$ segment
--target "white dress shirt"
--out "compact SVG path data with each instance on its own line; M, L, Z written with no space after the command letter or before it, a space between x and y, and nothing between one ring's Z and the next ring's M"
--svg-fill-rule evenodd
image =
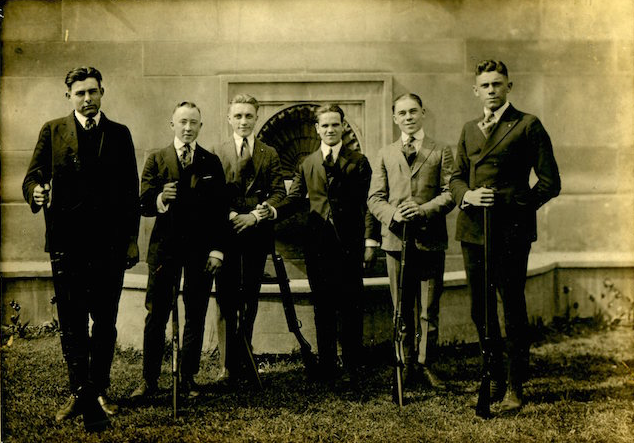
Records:
M88 119L89 118L81 114L75 110L74 114L76 118L80 123L85 130L86 128L86 123ZM95 122L96 125L98 125L100 121L102 112L100 110L96 115L92 117Z
M405 145L410 137L411 136L413 136L415 140L414 139L413 145L417 154L420 150L425 136L424 130L422 127L420 130L415 133L410 135L403 132L401 134L401 138L403 145Z

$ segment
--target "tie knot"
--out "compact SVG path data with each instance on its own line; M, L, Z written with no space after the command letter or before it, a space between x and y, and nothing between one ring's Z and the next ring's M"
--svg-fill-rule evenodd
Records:
M240 155L241 157L245 157L249 155L250 154L249 149L249 144L247 138L243 138L242 145L241 143Z
M96 125L94 118L90 117L86 119L85 129L88 130L92 130Z
M181 152L180 161L183 168L187 167L191 162L191 147L189 143L185 143L187 144L184 144Z
M408 138L406 143L412 145L415 141L416 140L414 136L412 135L411 134Z

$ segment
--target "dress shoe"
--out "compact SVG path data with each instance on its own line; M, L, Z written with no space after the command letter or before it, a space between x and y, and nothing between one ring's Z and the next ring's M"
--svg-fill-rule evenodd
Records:
M184 377L181 383L181 391L183 395L190 399L196 398L200 396L202 392L202 387L195 382L192 377Z
M491 404L495 403L499 403L504 398L506 391L506 382L503 380L492 380L490 384L490 400ZM469 407L474 408L477 406L479 395L475 395L469 399L468 404Z
M515 390L511 389L506 394L504 398L498 406L496 411L502 413L509 412L515 412L520 410L523 404L522 398L520 394Z
M109 416L115 416L118 412L118 407L106 394L102 394L97 397L97 400L103 411Z
M110 425L110 421L101 405L98 401L96 395L87 393L85 394L80 394L80 399L84 425L86 432L100 432L106 430Z
M421 365L417 371L419 379L425 384L433 389L438 390L445 390L446 388L445 384L440 380L429 366L425 365Z
M79 399L76 394L71 394L65 403L57 412L55 418L57 422L72 418L76 416L81 414Z
M148 382L144 380L131 394L131 399L138 400L149 397L155 394L158 389L156 385L147 383Z

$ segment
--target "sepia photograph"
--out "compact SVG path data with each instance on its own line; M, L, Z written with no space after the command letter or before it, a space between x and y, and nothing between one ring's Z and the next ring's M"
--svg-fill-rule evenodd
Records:
M0 442L595 442L634 442L634 1L622 0L0 0Z

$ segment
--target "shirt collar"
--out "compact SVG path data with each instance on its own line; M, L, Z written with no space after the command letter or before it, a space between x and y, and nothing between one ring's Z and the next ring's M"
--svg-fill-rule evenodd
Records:
M498 122L501 117L506 110L510 105L510 101L506 101L505 104L493 112L493 121ZM484 108L484 110L485 120L491 113L491 112L488 108Z
M174 137L174 145L176 149L177 153L178 152L182 151L185 144L185 143L181 141L178 137ZM195 149L196 145L195 139L194 141L189 143L192 153Z
M234 142L236 150L236 153L240 156L241 147L243 142L243 137L238 135L234 132L233 135ZM255 141L255 136L253 132L248 136L246 137L249 147L250 155L253 156L254 145Z
M325 160L328 154L332 149L333 161L336 161L339 155L340 151L342 147L342 141L341 141L337 144L333 146L330 146L326 144L322 141L320 147L322 154L323 159Z
M423 140L425 136L424 130L422 127L420 130L413 134L412 135L415 139L415 143L414 142L415 147L419 146L420 144L416 142L421 141ZM403 132L401 134L401 139L403 144L407 143L408 138L409 139L410 135Z
M74 113L75 117L80 123L84 129L86 128L86 124L88 117L85 116L81 114L75 110ZM98 125L100 121L102 112L100 110L96 115L92 117L94 120L96 125Z

